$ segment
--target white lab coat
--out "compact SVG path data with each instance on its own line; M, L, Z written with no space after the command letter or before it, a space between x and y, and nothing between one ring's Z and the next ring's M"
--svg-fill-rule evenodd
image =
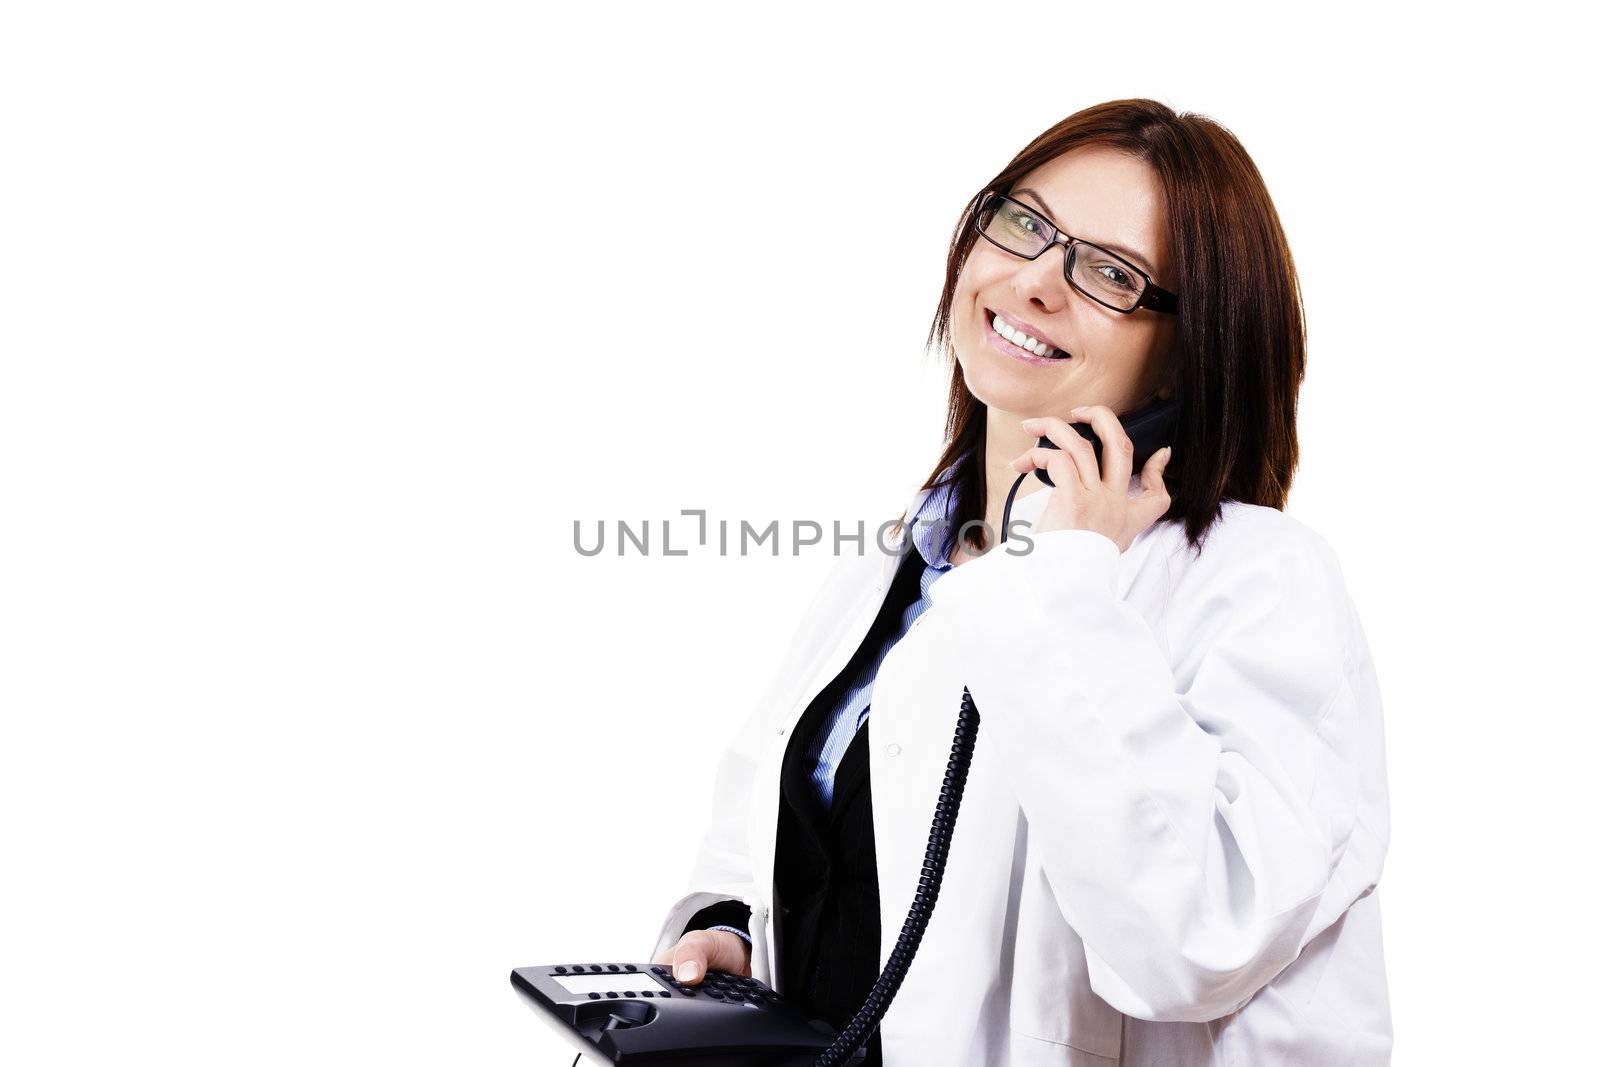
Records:
M1274 509L1228 501L1197 556L1175 522L1156 523L1123 551L1099 532L1066 529L1037 534L1027 555L1016 539L952 570L931 586L932 605L883 661L872 692L870 774L881 910L881 964L896 940L917 880L964 685L971 690L982 721L937 906L907 977L880 1026L885 1067L1128 1065L1153 1067L1388 1064L1392 1041L1376 885L1390 837L1380 695L1365 637L1329 543L1304 524ZM693 912L719 899L738 898L752 906L753 973L770 984L780 972L771 918L780 764L794 723L860 644L882 601L898 557L877 551L869 536L864 555L841 558L808 608L777 673L720 759L713 816L684 896L670 911L651 956L673 946ZM1017 499L1012 517L1037 520L1051 492L1043 488ZM904 514L915 515L925 492L916 492Z

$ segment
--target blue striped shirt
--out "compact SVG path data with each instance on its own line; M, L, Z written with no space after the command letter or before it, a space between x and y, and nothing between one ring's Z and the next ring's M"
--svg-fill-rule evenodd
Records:
M824 810L830 810L838 766L856 733L869 717L871 694L878 670L887 653L906 633L915 621L931 604L929 590L932 584L953 566L946 558L952 541L949 514L954 495L951 485L947 482L931 490L911 522L910 537L925 565L920 580L920 597L905 609L894 632L862 667L829 719L819 730L806 756L812 786Z

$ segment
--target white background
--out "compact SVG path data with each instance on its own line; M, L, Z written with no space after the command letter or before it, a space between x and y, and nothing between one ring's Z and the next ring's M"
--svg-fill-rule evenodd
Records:
M1212 116L1236 132L1263 172L1291 241L1305 291L1311 351L1291 512L1331 540L1362 614L1385 694L1394 837L1381 891L1399 1064L1532 1062L1581 1052L1593 991L1592 831L1596 702L1592 694L1594 308L1591 57L1554 4L1463 17L1463 9L1045 5L941 7L271 3L9 4L0 29L0 241L3 770L2 1057L10 1063L568 1064L571 1057L507 985L513 965L646 956L707 818L717 744L764 681L831 556L578 556L572 522L660 521L690 507L733 521L890 519L937 457L946 371L923 350L951 228L964 201L1035 134L1081 106L1136 95ZM864 249L842 224L863 194L881 196L894 240Z

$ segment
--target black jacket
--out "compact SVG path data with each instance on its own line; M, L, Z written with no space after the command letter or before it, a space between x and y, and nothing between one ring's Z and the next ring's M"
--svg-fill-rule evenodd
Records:
M785 996L841 1030L853 1017L879 976L880 923L870 780L870 719L856 732L837 769L831 810L823 811L807 776L804 755L865 664L874 660L885 642L895 639L904 610L919 597L924 562L915 550L906 553L872 627L846 666L818 694L792 731L780 775L780 805L774 876L777 907L775 926ZM737 901L723 901L695 913L685 930L730 925L748 931L749 907ZM876 1032L868 1045L868 1064L882 1064Z

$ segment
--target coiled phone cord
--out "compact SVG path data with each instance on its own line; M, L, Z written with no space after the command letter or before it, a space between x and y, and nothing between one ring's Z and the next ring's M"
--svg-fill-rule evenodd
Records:
M851 1057L878 1024L900 986L919 945L935 905L962 796L979 724L979 714L969 691L964 686L961 709L930 833L919 883L896 944L866 1001L836 1040L815 1062L818 1067L839 1067Z
M847 1062L877 1026L900 987L921 940L936 903L965 786L980 722L979 712L969 690L965 687L946 770L932 821L917 889L896 943L877 980L860 1009L831 1046L815 1060L816 1067L838 1067ZM1012 503L1027 472L1017 478L1005 500L999 541L1004 544Z

